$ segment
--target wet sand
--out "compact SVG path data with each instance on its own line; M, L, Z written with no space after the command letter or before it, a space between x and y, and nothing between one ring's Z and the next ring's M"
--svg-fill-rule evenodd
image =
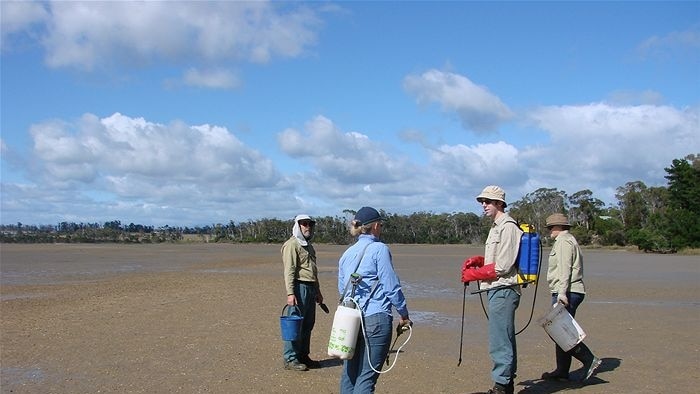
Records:
M285 300L278 245L26 245L0 244L0 393L337 393L341 364L325 355L337 294L336 263L345 246L317 245L323 292L332 314L326 315L319 310L312 340L312 358L321 360L323 368L300 373L282 370L279 316ZM585 385L571 382L541 382L539 376L554 367L554 346L536 321L551 307L545 283L524 289L517 318L518 330L528 322L536 289L537 295L531 324L517 337L519 354L516 393L554 393L572 390L583 393L696 393L700 374L700 260L697 256L657 255L618 251L585 250L585 278L588 294L576 317L588 335L586 343L604 362L597 375ZM377 393L472 393L485 391L491 386L485 317L478 296L469 294L466 301L462 362L458 367L463 288L458 271L465 256L481 254L482 248L462 245L444 246L391 245L395 267L401 278L415 325L412 339L405 347L393 369L379 378ZM581 373L575 360L572 366L574 378ZM396 347L406 338L401 335Z

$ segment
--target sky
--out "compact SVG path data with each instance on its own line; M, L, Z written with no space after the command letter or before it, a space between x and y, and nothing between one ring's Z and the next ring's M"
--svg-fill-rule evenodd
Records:
M102 223L112 221L158 226L198 226L272 218L289 220L301 212L315 216L343 216L345 211L368 205L392 214L482 212L474 197L487 185L502 186L510 203L540 188L555 188L570 195L586 189L609 206L616 205L616 188L638 180L649 186L667 186L664 170L673 160L700 153L700 2L469 2L412 2L66 1L44 2L1 0L0 112L1 180L0 224Z

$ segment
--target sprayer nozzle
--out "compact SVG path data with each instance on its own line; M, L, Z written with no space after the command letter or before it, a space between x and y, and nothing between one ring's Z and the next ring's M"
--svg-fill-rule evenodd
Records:
M398 324L396 328L397 337L399 336L403 333L409 330L409 326L407 325Z

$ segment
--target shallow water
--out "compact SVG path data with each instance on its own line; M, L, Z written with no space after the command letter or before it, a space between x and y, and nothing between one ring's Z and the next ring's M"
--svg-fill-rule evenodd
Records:
M240 268L210 268L209 264L225 260L249 260L271 252L279 247L270 245L184 244L135 245L93 244L48 244L33 245L1 244L0 249L0 285L33 285L67 283L98 279L114 275L144 272L169 272L200 268L214 272L229 273Z

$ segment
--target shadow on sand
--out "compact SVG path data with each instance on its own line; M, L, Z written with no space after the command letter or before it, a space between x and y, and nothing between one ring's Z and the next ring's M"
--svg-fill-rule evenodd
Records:
M584 386L600 385L608 383L606 381L597 376L601 373L612 371L618 368L621 364L621 360L617 358L603 358L601 364L596 371L596 374L584 383L580 382L585 372L582 367L578 370L571 372L569 381L548 381L539 379L535 380L527 380L516 383L515 392L522 394L548 394L577 389ZM485 392L474 392L470 394L488 394ZM601 391L604 389L601 387Z
M326 358L328 359L319 360L320 366L320 368L330 368L343 365L343 360L336 358Z
M621 360L617 358L602 358L602 362L594 375L585 382L579 381L584 377L585 371L581 368L570 373L570 381L548 381L539 379L535 380L528 380L517 383L516 392L523 394L546 394L555 393L568 390L576 389L584 386L601 385L609 383L605 380L600 378L599 375L604 372L609 372L618 368L621 364ZM601 386L601 391L605 389Z

